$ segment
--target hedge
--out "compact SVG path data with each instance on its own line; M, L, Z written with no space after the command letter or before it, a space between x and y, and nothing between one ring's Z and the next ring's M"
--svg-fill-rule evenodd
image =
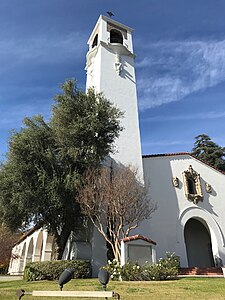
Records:
M54 261L34 262L28 263L25 268L23 277L26 281L49 280L58 280L62 272L67 268L73 268L74 270L74 274L73 278L89 278L91 275L91 270L90 261L84 260L57 260L59 261Z

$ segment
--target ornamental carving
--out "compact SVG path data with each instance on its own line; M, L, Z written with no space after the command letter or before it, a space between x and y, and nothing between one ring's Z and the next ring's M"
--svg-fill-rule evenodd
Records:
M185 171L181 174L183 175L184 189L186 198L196 204L199 202L197 201L203 201L203 196L200 178L200 176L197 172L193 170L192 166L190 165L187 171Z
M172 183L174 187L179 187L179 179L177 177L173 177L172 179Z
M211 193L212 191L212 186L208 183L205 184L206 191L207 193Z

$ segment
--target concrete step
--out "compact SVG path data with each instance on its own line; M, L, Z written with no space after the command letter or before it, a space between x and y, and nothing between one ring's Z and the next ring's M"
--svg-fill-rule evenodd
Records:
M212 276L214 275L221 276L223 275L222 268L218 267L203 268L197 267L193 267L191 268L180 268L179 271L179 275L201 275Z

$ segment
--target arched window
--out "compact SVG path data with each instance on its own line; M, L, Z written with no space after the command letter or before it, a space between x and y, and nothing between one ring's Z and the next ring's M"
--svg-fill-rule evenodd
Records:
M123 44L123 37L121 32L117 30L113 29L111 30L110 31L110 43L118 43Z
M92 44L92 48L95 48L93 47L97 46L98 42L98 34L96 34Z
M203 201L203 194L201 186L200 176L197 172L193 170L192 166L190 165L187 171L185 171L181 174L183 174L183 179L185 195L186 195L187 199L193 201L193 203L197 204L199 200L200 201Z

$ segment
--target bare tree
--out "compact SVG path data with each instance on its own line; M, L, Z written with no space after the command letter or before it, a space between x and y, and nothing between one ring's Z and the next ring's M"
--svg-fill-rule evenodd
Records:
M114 256L117 261L120 261L120 240L128 236L131 230L136 228L144 219L148 219L155 210L156 206L150 199L147 188L137 178L138 172L130 167L121 167L113 170L113 172L108 168L103 168L99 171L88 170L83 179L83 186L80 191L78 203L79 201L82 213L88 217L111 246Z
M20 235L11 233L4 225L0 225L0 269L2 268L6 268L8 265L10 260L11 252L13 245L19 237L19 236ZM1 273L1 269L0 271Z

